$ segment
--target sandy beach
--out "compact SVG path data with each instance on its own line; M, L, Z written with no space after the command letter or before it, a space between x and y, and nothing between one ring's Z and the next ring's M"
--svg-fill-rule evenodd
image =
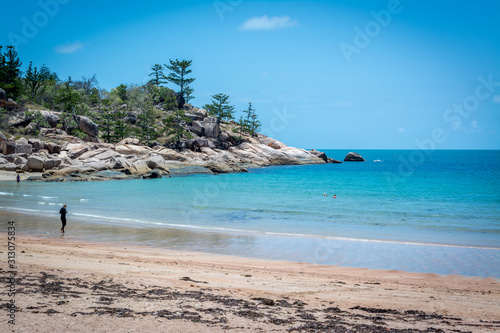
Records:
M0 170L0 181L16 181L17 172L13 171L8 171ZM21 181L26 180L27 177L32 176L41 176L42 172L24 172L19 174L21 178Z
M7 232L2 232L1 306L3 315L1 322L5 332L213 332L387 332L491 332L500 330L500 281L492 278L487 279L362 269L315 265L166 250L146 247L132 247L122 244L106 244L70 241L63 238L39 238L16 234L15 247L17 280L15 297L9 297L8 290L11 273L7 265ZM13 298L16 304L15 326L8 324L9 303Z

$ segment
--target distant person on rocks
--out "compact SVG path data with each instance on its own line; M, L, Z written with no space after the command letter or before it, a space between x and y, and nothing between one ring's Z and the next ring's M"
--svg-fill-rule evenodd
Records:
M66 225L66 215L68 212L66 208L67 206L65 203L62 208L61 208L59 212L61 216L60 218L62 223L62 228L60 230L63 234L65 231L64 229Z
M16 179L18 183L19 183L21 179L19 174L17 174Z

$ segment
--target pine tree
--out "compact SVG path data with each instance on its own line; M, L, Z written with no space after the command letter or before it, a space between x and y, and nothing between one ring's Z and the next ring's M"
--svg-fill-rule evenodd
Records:
M6 92L7 96L15 100L21 95L23 87L21 81L21 72L20 68L22 64L18 57L18 52L16 51L14 46L7 46L7 51L2 55L2 46L0 46L0 85Z
M249 104L248 109L243 111L245 115L244 119L241 120L245 123L242 123L242 127L245 129L243 130L253 136L259 130L260 130L262 124L261 123L258 119L257 114L256 116L255 110L252 106L251 102L249 102Z
M123 111L115 111L114 116L114 129L113 138L116 142L120 141L129 136L130 132L130 128L129 127L125 121L125 117L127 116L127 113Z
M229 103L229 95L219 93L212 96L212 103L204 105L203 108L207 110L210 114L216 117L221 121L228 121L234 119L234 112L235 107Z
M72 86L71 76L69 77L67 82L62 85L57 92L55 100L62 112L60 117L65 131L68 132L68 129L74 129L78 127L76 120L75 108L80 101L80 94Z
M115 117L113 113L109 110L105 109L101 115L101 120L99 124L102 139L107 143L112 143L114 138L114 134L113 130L115 126Z
M157 88L158 87L162 84L166 83L164 78L165 76L163 72L163 68L161 64L156 64L149 69L153 71L147 76L151 76L153 77L148 83L154 84Z
M164 122L166 123L165 129L167 136L174 135L175 141L178 149L183 136L191 137L191 134L185 130L181 123L183 121L189 121L189 118L183 117L184 113L182 110L176 109L173 114L167 116Z
M31 102L32 102L45 91L48 82L50 78L50 72L47 67L43 66L39 71L36 67L32 68L32 62L30 62L24 80L26 91Z
M170 65L165 64L165 68L171 71L168 76L164 77L164 79L179 86L180 88L179 94L185 98L186 89L196 78L187 78L186 76L192 72L189 68L191 66L192 60L184 60L180 61L177 59L174 61L170 59ZM193 91L191 88L191 95Z
M139 120L139 126L140 128L138 134L141 141L147 143L145 144L149 146L152 140L154 140L158 137L158 133L156 123L156 118L157 114L154 108L149 101L147 102L141 112L138 116Z

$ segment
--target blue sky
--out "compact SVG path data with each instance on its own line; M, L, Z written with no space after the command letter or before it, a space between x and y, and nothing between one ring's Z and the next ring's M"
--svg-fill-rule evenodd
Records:
M9 15L3 15L0 30L0 45L16 44L24 67L31 61L37 66L46 65L64 79L96 75L101 86L109 90L123 83L146 83L151 65L168 63L169 59L192 59L194 98L193 104L200 107L210 101L210 96L220 92L228 94L237 110L244 110L251 101L263 124L262 132L290 145L305 148L359 149L500 149L500 2L495 0L457 1L403 0L377 1L332 0L328 1L249 1L239 0L193 1L131 1L24 0L4 2L2 6Z

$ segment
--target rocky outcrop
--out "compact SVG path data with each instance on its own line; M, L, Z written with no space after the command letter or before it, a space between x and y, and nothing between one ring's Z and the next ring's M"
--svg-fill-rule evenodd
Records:
M7 98L5 90L4 91L1 87L0 90L0 100L7 101Z
M94 138L98 136L98 125L93 122L92 120L87 117L83 116L78 116L78 123L79 129L89 136Z
M353 152L349 152L344 159L344 161L355 162L360 162L365 161L362 156L357 153Z
M296 165L334 163L341 163L328 157L325 153L314 150L309 151L288 146L281 142L260 134L252 135L240 133L235 123L220 123L217 118L209 116L206 110L187 105L189 120L183 121L183 127L192 134L192 138L181 142L180 145L166 146L154 145L150 147L141 145L138 139L126 138L116 144L101 143L97 138L98 126L87 117L78 116L78 126L88 137L86 141L68 134L57 127L41 128L39 138L27 140L23 138L13 142L0 134L0 169L33 172L42 172L41 176L34 176L27 179L43 181L95 181L137 178L160 178L167 175L192 174L215 174L235 172L247 172L249 168L254 168L275 165ZM39 111L51 126L57 126L60 122L59 113L50 111ZM12 121L25 121L21 116ZM125 104L122 109L128 109Z
M190 130L193 134L194 133L199 136L204 136L208 138L218 138L220 131L219 123L217 118L209 116L206 116L203 121L197 120L193 121Z
M311 153L320 158L327 163L342 163L341 161L333 159L329 157L323 152L318 151L314 149L311 149L310 152Z

